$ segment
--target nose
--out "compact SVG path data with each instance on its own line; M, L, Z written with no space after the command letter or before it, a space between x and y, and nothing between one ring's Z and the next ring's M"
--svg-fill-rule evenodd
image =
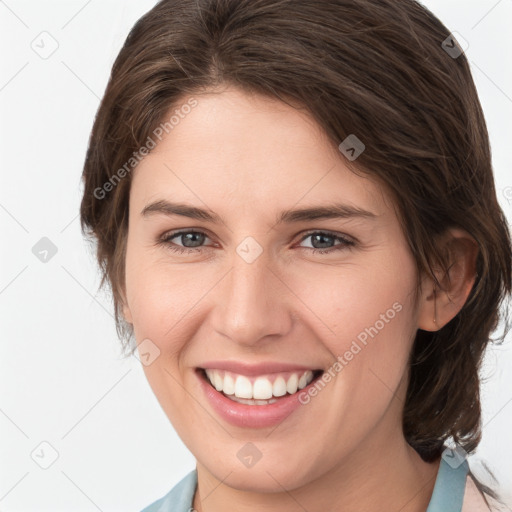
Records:
M235 253L232 268L216 288L214 297L215 305L212 312L212 324L216 332L230 339L235 343L248 346L260 345L266 342L274 342L278 338L285 335L291 329L293 321L290 302L293 295L274 269L269 267L267 258L263 254L250 264Z

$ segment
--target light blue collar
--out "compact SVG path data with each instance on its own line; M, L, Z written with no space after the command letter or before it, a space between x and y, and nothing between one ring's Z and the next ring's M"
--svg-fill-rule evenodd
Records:
M469 466L466 458L459 464L454 460L449 464L443 456L441 460L433 492L429 505L426 512L461 512L466 483L466 478L469 470Z
M197 484L197 470L195 469L189 473L166 495L142 510L141 512L188 512L193 510L193 499Z

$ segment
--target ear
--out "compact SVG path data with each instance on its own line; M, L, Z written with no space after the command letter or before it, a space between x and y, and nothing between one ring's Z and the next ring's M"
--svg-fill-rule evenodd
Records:
M127 299L126 298L126 292L123 288L120 293L121 297L122 309L123 316L126 322L130 323L128 324L133 324L133 320L130 308L129 308Z
M132 317L131 312L128 306L127 306L125 302L122 309L124 318L127 323L132 324L133 324L133 320Z
M442 287L440 290L431 277L425 277L422 283L422 291L420 299L418 322L418 328L427 331L436 331L440 329L455 317L464 305L470 293L476 278L476 262L479 250L476 241L464 230L452 228L443 236L440 242L443 251L449 255L448 264L448 271L444 274L435 274Z

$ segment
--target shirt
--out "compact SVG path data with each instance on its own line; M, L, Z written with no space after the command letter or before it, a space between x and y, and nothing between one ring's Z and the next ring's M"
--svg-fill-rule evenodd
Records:
M469 467L466 459L460 465L453 467L442 457L436 479L431 499L426 512L489 512L489 509L469 473ZM141 512L193 512L193 500L197 485L197 471L193 470L187 475L166 495L144 508Z

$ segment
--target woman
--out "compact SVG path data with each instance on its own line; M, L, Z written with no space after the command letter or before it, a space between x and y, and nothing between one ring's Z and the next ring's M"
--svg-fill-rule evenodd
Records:
M466 458L479 445L481 421L478 370L502 303L511 290L511 243L506 221L496 199L486 125L465 55L446 27L425 8L412 0L309 1L299 0L162 0L135 24L117 58L93 127L83 173L82 228L97 239L97 258L114 295L118 331L127 350L134 337L148 382L176 431L197 460L196 470L144 511L295 510L399 510L403 512L487 510L498 505L497 494L474 480Z

